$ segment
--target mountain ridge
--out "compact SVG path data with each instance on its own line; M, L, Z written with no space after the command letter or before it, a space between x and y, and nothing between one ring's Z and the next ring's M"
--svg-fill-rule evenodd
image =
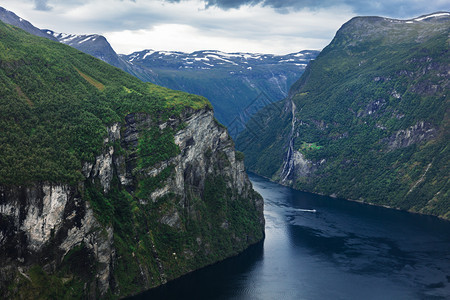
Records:
M0 6L0 20L4 22L5 23L18 27L34 35L47 38L56 41L56 38L44 32L43 32L38 28L33 25L28 21L18 16L13 12L6 9Z
M289 98L265 108L250 121L246 130L237 140L237 147L246 154L246 166L252 171L263 175L283 184L302 190L406 210L450 218L448 163L450 159L448 146L450 122L448 93L449 87L449 69L448 40L450 12L430 14L409 20L397 20L380 17L355 17L343 25L329 45L310 63L302 76L291 88Z
M70 46L78 50L93 56L102 60L114 66L126 71L128 67L124 61L120 59L119 55L116 53L107 40L104 36L97 34L85 34L81 35L73 34L58 33L48 29L40 30L55 38L59 42Z
M292 64L305 68L311 58L315 57L318 51L305 50L293 53L282 55L256 53L234 52L229 53L217 50L200 50L189 53L177 51L158 51L149 49L135 52L128 55L119 54L119 56L131 63L135 62L144 62L150 66L159 67L163 66L168 67L172 67L176 69L183 68L201 68L209 69L216 66L226 67L227 63L234 66L238 65L244 68L248 68L249 62L265 64L275 64L279 63ZM168 56L171 59L163 59ZM200 64L195 65L196 61ZM177 58L174 61L173 57ZM216 65L211 64L216 63Z

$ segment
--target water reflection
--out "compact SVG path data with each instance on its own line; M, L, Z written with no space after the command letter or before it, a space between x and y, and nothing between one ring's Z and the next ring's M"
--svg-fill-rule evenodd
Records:
M423 216L295 191L270 182L258 176L250 175L254 188L265 198L266 238L264 242L254 246L239 256L191 274L160 288L145 293L134 299L425 299L450 299L450 222L445 222L432 217Z
M247 251L236 257L231 258L224 262L207 267L173 281L161 287L149 291L130 299L219 299L228 299L232 297L235 289L243 291L247 290L251 294L251 286L243 285L247 276L246 274L252 273L256 265L263 260L263 241L250 247Z

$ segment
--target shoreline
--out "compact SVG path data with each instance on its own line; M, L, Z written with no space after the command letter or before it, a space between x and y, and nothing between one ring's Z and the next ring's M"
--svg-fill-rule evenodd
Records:
M332 198L341 199L347 201L355 202L372 206L381 207L409 213L427 216L435 217L441 220L448 222L450 222L450 217L446 218L443 216L436 215L423 213L415 211L401 209L397 207L393 207L386 205L373 203L365 201L364 199L360 200L351 199L340 197L333 193L330 195L324 194L326 193L312 192L312 191L296 189L290 185L287 185L277 181L272 180L272 179L249 170L246 170L247 173L250 173L266 179L270 181L271 182L276 183L294 190L313 194Z

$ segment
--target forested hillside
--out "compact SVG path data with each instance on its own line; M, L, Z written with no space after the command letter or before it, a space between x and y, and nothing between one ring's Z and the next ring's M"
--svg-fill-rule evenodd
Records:
M250 121L248 128L238 139L237 145L246 155L246 165L250 170L301 190L308 191L450 218L449 170L450 152L449 145L450 135L449 74L450 66L449 43L450 18L448 13L439 13L406 21L375 17L357 17L343 25L333 40L308 67L304 74L293 86L287 99L264 109Z

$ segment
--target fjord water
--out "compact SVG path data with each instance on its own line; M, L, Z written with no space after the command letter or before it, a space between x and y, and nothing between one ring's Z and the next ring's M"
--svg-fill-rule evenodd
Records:
M183 277L164 286L139 295L135 299L337 299L450 299L450 223L433 217L419 215L296 191L271 182L261 177L249 174L255 189L265 198L266 240L254 246L239 256L203 269ZM305 210L316 210L316 213Z

